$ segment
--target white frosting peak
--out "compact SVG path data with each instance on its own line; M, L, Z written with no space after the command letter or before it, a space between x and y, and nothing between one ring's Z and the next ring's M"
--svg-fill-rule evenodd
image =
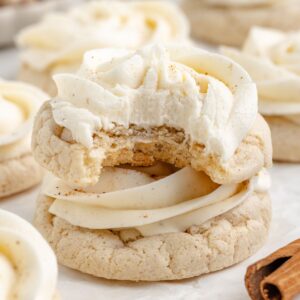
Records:
M243 66L248 71L250 75L257 84L260 101L259 102L259 111L265 115L292 115L300 113L300 32L286 33L270 29L255 27L251 31L241 51L229 48L223 47L221 52Z
M164 125L178 129L184 130L191 140L205 145L207 150L226 159L230 158L252 126L257 114L257 101L256 88L245 71L236 64L222 56L191 47L173 47L165 48L161 46L152 45L137 51L121 50L113 49L95 50L87 53L82 66L77 75L67 74L59 74L54 77L58 91L57 98L52 101L53 115L57 124L70 130L75 140L87 147L92 147L94 133L99 129L110 130L115 124L127 127L132 124L142 127L156 127Z
M24 220L17 216L4 210L0 210L0 299L7 300L13 299L18 300L53 300L56 288L57 272L57 265L55 256L50 247L36 229Z
M18 45L25 49L22 58L23 62L29 65L36 70L43 70L55 68L74 69L80 64L84 52L95 48L114 47L122 47L132 49L136 49L146 44L155 42L174 43L178 42L183 43L187 42L189 35L189 27L188 22L183 14L176 5L168 2L152 1L134 2L126 3L119 1L92 1L75 8L66 13L57 13L48 15L39 23L29 27L22 31L18 38Z

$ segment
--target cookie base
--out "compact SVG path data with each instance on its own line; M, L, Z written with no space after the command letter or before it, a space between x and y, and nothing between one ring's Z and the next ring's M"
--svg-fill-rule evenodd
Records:
M283 117L265 117L265 118L269 125L271 130L272 139L273 147L273 159L278 161L293 162L300 162L300 126L297 124Z
M197 0L185 0L182 5L185 12L189 18L192 26L192 34L195 38L204 40L211 43L233 46L241 46L246 38L251 27L258 26L272 28L287 31L298 30L300 26L300 21L299 17L300 13L300 0L295 1L289 4L284 3L271 6L254 6L249 8L245 7L232 7L216 6L204 4Z
M0 198L6 197L25 190L30 188L39 183L42 179L42 170L31 154L27 154L18 158L6 160L7 161L0 162Z
M164 234L150 237L141 237L135 229L123 230L119 232L108 230L92 230L76 227L55 216L51 215L48 211L53 199L42 195L38 199L35 217L35 224L53 248L61 264L76 270L96 276L114 280L147 281L178 280L197 276L226 268L247 258L257 251L265 242L269 228L271 217L271 206L269 196L265 194L253 194L239 206L232 210L211 220L200 226L193 226L185 232Z

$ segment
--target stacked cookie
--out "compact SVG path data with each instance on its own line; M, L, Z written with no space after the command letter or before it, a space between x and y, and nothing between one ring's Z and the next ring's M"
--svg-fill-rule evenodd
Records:
M300 91L300 32L285 33L280 31L257 27L254 27L251 31L242 49L240 50L224 47L221 49L222 53L233 59L245 68L256 83L258 88L259 100L259 110L265 117L271 128L274 152L274 159L283 161L300 162Z
M269 128L257 111L257 94L255 85L245 71L238 65L225 57L189 46L172 46L150 45L139 50L109 49L94 50L86 54L82 66L76 74L61 74L54 76L58 95L43 105L36 118L33 135L33 154L37 161L50 172L45 179L37 204L35 220L37 226L52 246L61 264L96 276L119 280L150 281L183 279L222 269L247 258L263 245L269 229L271 208L268 193L270 182L266 169L272 165L272 149Z
M29 188L39 183L42 178L42 170L31 155L31 132L34 116L44 101L48 99L47 95L35 87L20 82L16 82L0 80L0 198L11 195Z

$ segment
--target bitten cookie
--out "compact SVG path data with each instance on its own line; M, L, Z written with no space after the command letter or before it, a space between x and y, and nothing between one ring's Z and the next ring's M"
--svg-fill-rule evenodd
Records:
M280 31L257 27L252 29L242 49L238 50L224 47L220 51L243 66L250 74L253 79L257 84L259 96L259 112L265 116L270 126L272 136L274 153L273 159L283 161L300 162L300 96L299 92L300 80L300 52L298 47L300 40L300 32L285 33Z
M187 43L189 39L189 24L185 16L177 6L169 2L149 1L124 3L120 1L92 1L71 9L67 12L48 15L40 22L27 28L21 32L17 39L17 43L21 51L21 67L19 75L20 80L34 84L54 97L57 91L52 76L58 73L75 72L80 65L85 52L95 48L116 47L120 48L137 49L147 44L158 42L167 43Z
M181 279L195 276L221 269L245 259L262 245L268 231L270 220L270 203L268 195L270 179L266 168L271 166L272 149L269 128L257 111L257 98L256 87L248 75L241 67L225 57L188 46L165 47L158 45L152 45L136 51L114 49L94 50L86 54L78 74L60 74L55 76L58 92L58 96L45 104L38 113L33 132L33 153L38 162L51 172L45 179L38 201L36 223L57 254L61 263L70 267L96 276L121 280L148 281Z
M253 26L263 26L271 28L278 29L285 31L296 30L300 29L300 22L299 18L300 10L300 0L208 0L185 0L183 3L183 9L191 21L192 34L195 38L216 44L239 46L244 42L250 30Z
M31 154L31 132L33 119L42 102L46 100L48 96L36 88L26 84L1 80L0 83L0 198L11 195L29 188L41 181L42 177L42 172L41 168L34 159Z

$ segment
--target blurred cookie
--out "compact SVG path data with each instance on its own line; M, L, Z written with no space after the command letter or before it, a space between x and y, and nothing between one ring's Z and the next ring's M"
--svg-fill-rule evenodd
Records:
M221 52L243 66L249 73L257 85L259 96L259 110L265 117L270 126L273 140L274 159L278 160L300 162L300 145L299 143L300 133L300 50L299 46L300 40L300 31L296 32L286 33L280 31L257 27L252 29L242 49L240 50L224 47L221 48Z
M46 16L42 21L23 30L17 38L17 43L21 51L21 67L19 75L19 79L33 84L44 90L52 96L56 95L56 87L52 79L53 74L65 72L75 72L80 65L85 51L97 48L115 47L120 48L137 49L147 44L159 42L166 43L187 43L189 39L189 23L179 8L174 4L167 2L149 1L124 3L119 1L91 1L64 13L53 13Z
M29 223L18 216L7 211L0 209L0 259L1 281L1 295L2 299L9 299L12 294L15 299L29 299L58 300L55 293L58 271L56 258L53 252L47 243L36 229Z
M192 34L195 38L216 44L239 46L244 42L250 29L254 26L262 26L287 31L300 29L300 0L199 0L184 0L182 6L184 11L190 19L191 23Z
M0 198L6 196L22 191L31 187L38 183L42 177L42 171L40 167L35 161L31 154L31 132L33 121L35 114L41 105L48 97L46 94L34 87L27 84L17 82L13 82L1 80L0 83Z

